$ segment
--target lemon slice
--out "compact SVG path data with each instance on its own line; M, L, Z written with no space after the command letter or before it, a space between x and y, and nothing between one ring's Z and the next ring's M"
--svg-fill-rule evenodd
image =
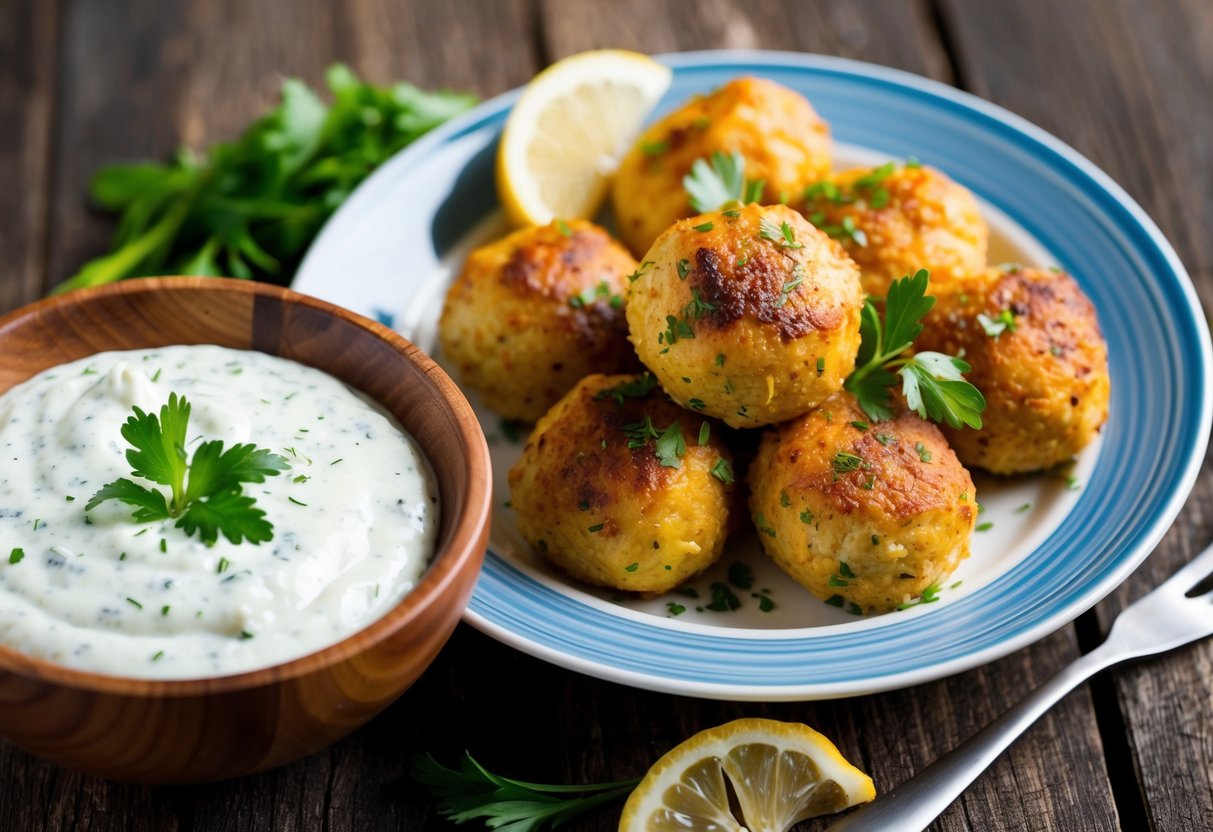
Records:
M828 739L806 725L754 718L737 720L696 734L664 755L649 771L626 802L618 831L624 832L784 832L802 819L835 812L874 799L875 791L871 778L848 762ZM736 800L731 802L726 777Z
M642 54L621 50L603 50L580 53L556 62L531 80L506 121L497 156L497 184L500 198L509 220L518 226L547 224L556 218L592 218L606 195L609 179L641 129L644 119L669 86L672 70Z

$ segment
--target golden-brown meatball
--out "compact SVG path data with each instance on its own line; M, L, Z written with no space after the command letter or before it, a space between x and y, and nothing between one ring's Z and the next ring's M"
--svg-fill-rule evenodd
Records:
M638 266L631 256L601 228L582 220L556 221L546 226L518 230L502 239L474 250L448 292L438 328L443 352L456 365L463 382L480 394L485 403L505 418L535 421L578 381L590 373L631 371L639 366L626 335L623 302L628 283L627 276Z
M954 291L940 295L914 347L963 356L973 369L964 376L984 393L986 401L982 429L944 430L962 462L1002 475L1043 470L1068 461L1094 439L1107 417L1110 389L1106 347L1093 305L1069 275L1049 270L1011 267L989 270L954 287Z
M812 227L798 213L784 206L749 205L680 221L661 235L647 254L643 275L631 287L627 310L630 337L639 356L675 400L686 407L720 418L733 427L754 427L779 422L804 413L839 389L853 367L860 340L859 323L863 300L856 267L836 243Z
M936 426L907 411L890 420L871 423L851 394L844 391L827 400L816 410L767 432L749 472L751 511L764 549L780 566L818 598L856 613L889 611L940 585L969 553L969 543L977 515L975 486Z
M718 559L726 539L733 493L731 458L718 426L671 403L649 374L612 376L596 375L585 378L539 421L509 475L511 501L521 535L547 560L579 580L616 589L649 593L667 592Z
M928 268L933 290L942 292L953 280L976 272L986 267L989 230L970 191L933 168L918 166L899 166L889 163L880 167L845 171L807 188L804 211L813 223L841 241L860 268L864 291L883 298L893 280Z
M769 80L743 76L706 95L694 99L647 129L622 161L613 182L612 202L620 237L638 257L674 221L694 214L682 183L696 159L709 159L714 152L729 153L738 152L745 158L745 176L750 180L764 180L763 202L774 203L796 197L809 184L823 177L830 169L832 151L828 127L803 96Z

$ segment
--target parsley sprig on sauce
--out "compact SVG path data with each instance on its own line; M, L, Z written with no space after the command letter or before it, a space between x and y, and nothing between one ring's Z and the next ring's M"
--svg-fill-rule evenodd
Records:
M162 490L145 486L123 477L112 481L96 492L85 507L86 512L113 498L134 507L132 518L139 523L176 518L176 526L189 535L197 534L207 546L215 543L220 533L235 545L247 540L255 545L273 539L273 527L253 498L242 492L243 483L260 483L290 467L286 458L250 444L236 444L225 450L223 441L211 440L200 443L189 460L185 447L191 407L187 400L172 393L158 416L136 407L121 429L121 435L134 448L125 452L133 476L170 488L172 496L167 500Z
M883 317L870 297L865 303L861 318L861 341L856 370L846 379L845 388L855 394L862 409L875 422L893 417L890 389L900 378L907 405L921 417L959 428L963 425L980 429L986 400L976 387L963 379L962 373L970 371L970 366L959 358L929 351L903 357L923 328L921 321L934 305L935 298L926 294L930 276L925 269L893 282L886 298Z

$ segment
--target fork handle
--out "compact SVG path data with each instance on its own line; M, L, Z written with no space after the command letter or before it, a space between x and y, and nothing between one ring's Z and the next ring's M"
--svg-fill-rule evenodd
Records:
M1106 643L1079 658L969 739L896 788L830 826L826 832L886 832L890 830L923 830L957 798L1010 744L1052 706L1089 677L1127 657L1123 651L1111 647Z

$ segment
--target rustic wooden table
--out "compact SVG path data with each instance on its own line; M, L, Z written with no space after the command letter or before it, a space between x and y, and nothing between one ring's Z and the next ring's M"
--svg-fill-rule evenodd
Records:
M112 225L89 211L84 196L90 173L104 161L165 156L182 144L197 146L231 135L271 104L283 73L318 83L327 64L340 59L379 83L397 79L491 95L521 84L551 60L585 49L615 45L651 52L727 47L756 47L836 54L897 67L957 85L1011 109L1072 144L1120 182L1157 221L1187 264L1208 309L1213 307L1213 59L1213 10L1206 0L1022 0L992 4L951 0L704 0L413 0L294 0L0 0L0 313L35 298L104 247ZM702 701L627 689L554 668L462 627L427 675L391 709L355 735L320 755L262 776L196 788L145 788L116 785L62 771L0 743L0 830L382 830L447 828L406 775L410 754L423 749L451 761L466 747L494 769L531 780L581 782L635 777L668 748L699 729L747 714L804 721L825 732L886 790L937 757L1101 638L1116 611L1151 588L1213 537L1213 475L1206 466L1192 499L1158 551L1127 583L1073 625L988 667L908 690L842 701L768 705ZM1213 830L1213 644L1206 643L1146 664L1117 671L1069 697L995 765L934 826L938 830ZM606 809L575 828L613 830L617 817Z

